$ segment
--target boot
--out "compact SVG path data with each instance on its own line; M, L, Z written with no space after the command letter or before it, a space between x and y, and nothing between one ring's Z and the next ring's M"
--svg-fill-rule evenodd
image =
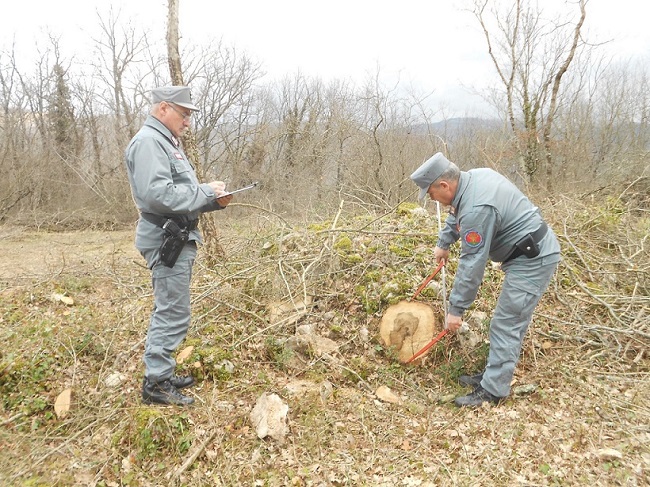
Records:
M461 407L474 407L481 406L482 404L487 402L497 404L506 399L505 398L496 396L492 394L479 385L474 391L467 395L458 397L454 401L456 406Z
M179 376L173 375L170 379L173 386L177 389L182 389L193 385L195 381L193 376Z
M481 381L483 377L483 372L471 376L467 375L461 375L458 379L459 383L464 386L475 388L480 385Z
M163 381L158 383L154 383L145 378L144 380L142 392L142 399L145 404L179 405L180 406L190 405L194 403L194 399L190 397L182 395L172 383L169 379Z

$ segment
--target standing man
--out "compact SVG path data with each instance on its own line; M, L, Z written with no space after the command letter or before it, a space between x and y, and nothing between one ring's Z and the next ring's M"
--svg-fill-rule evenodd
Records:
M194 402L193 398L184 395L178 390L193 385L193 376L176 376L174 372L176 362L171 356L186 336L190 321L190 284L193 265L201 238L197 225L201 213L226 208L233 196L225 196L225 184L221 181L199 183L193 167L180 146L180 136L190 125L192 113L199 110L192 102L189 88L184 86L166 86L152 89L152 108L142 127L129 143L125 152L125 161L133 198L140 214L136 231L135 244L151 269L154 303L146 339L144 356L145 372L142 393L142 402L163 404L188 405Z
M484 371L474 376L460 376L459 381L464 385L474 387L473 393L454 399L457 406L479 406L485 402L498 403L510 394L510 386L524 338L536 306L548 286L560 260L560 247L556 236L544 221L538 208L509 180L495 171L485 168L462 171L440 153L436 153L419 167L410 177L420 189L419 200L428 194L431 199L450 206L450 214L440 234L433 254L437 262L448 259L450 245L461 240L460 256L453 287L450 293L446 327L454 333L460 328L463 314L473 303L483 278L488 258L495 262L501 262L505 277L500 295L490 323L490 345L487 363Z

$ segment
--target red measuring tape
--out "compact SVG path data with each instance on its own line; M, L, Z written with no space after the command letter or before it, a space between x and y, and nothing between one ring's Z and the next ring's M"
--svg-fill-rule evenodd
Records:
M441 260L437 267L423 282L418 288L414 294L412 299L415 299L426 286L444 266L446 261L442 260Z

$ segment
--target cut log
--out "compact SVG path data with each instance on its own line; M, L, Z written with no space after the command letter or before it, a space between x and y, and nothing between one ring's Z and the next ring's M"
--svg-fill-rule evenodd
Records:
M428 343L442 326L432 307L424 303L417 302L402 301L386 309L380 323L380 335L385 345L394 348L401 363L405 363Z

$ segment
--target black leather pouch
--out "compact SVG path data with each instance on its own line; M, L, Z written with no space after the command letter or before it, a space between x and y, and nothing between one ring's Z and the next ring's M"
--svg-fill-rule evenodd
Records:
M528 234L518 241L515 245L516 248L520 250L522 254L529 258L533 258L539 255L540 251L539 246L537 242L536 243L532 234Z
M167 220L162 228L165 232L163 237L163 241L160 247L160 259L165 266L172 268L175 264L183 248L187 242L189 237L189 233L187 230L180 227L172 220Z

